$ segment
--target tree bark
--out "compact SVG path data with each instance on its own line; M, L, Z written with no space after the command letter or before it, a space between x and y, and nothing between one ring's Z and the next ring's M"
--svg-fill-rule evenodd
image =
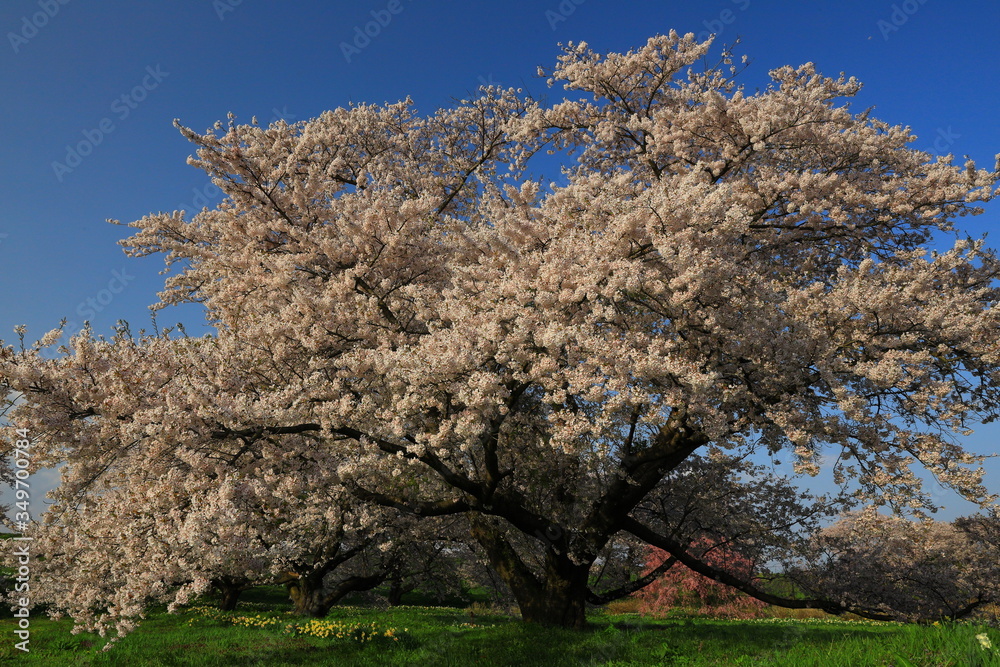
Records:
M551 555L547 557L545 579L541 586L526 587L515 593L523 621L542 625L576 629L586 628L586 603L589 592L588 585L589 565L575 565L566 558Z
M213 587L220 593L220 600L217 608L223 611L231 611L235 609L238 603L240 595L247 587L245 584L227 579L220 579L212 581Z
M219 605L219 609L225 611L230 611L235 610L240 596L243 590L239 588L227 588L221 592L221 597Z
M325 604L323 592L323 579L326 573L322 572L298 576L285 582L291 600L293 604L293 610L296 614L320 618L325 617L332 605Z
M483 546L489 563L510 588L518 605L523 621L540 625L578 629L586 628L586 603L589 592L588 581L591 562L576 564L564 553L557 553L553 545L549 545L546 552L543 579L536 576L522 560L503 535L501 530L492 525L483 517L472 516L470 520L473 536Z
M337 582L332 587L324 588L325 571L320 571L304 575L290 573L278 582L286 585L293 607L293 613L316 618L325 618L333 606L349 593L368 590L382 583L385 579L384 573L367 576L352 576Z

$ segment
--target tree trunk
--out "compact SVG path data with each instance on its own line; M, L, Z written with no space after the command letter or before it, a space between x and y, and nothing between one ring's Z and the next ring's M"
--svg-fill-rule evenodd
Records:
M299 575L290 573L279 582L286 585L293 607L294 613L324 619L335 604L349 593L370 590L385 581L385 574L365 576L352 576L337 582L330 587L324 588L323 582L326 572L315 572L308 575Z
M240 595L247 587L244 583L240 583L229 579L221 579L212 581L213 587L220 593L219 609L225 611L231 611L236 608Z
M473 517L470 521L473 535L484 548L490 565L511 589L524 621L547 626L581 629L586 628L586 601L588 594L588 580L591 563L574 564L565 553L557 553L553 544L548 546L545 559L544 579L540 579L527 566L504 537L501 530L491 525L483 517Z
M235 609L243 589L235 587L228 587L225 589L220 591L221 595L219 605L219 609L225 611L231 611Z
M291 600L293 604L293 610L296 614L320 618L325 617L332 605L326 602L323 589L323 573L318 576L316 574L300 576L285 582Z
M562 567L558 572L547 571L546 581L540 586L532 586L513 591L524 621L542 625L578 629L584 629L586 625L586 606L588 575L589 568L572 566L575 571L568 571Z
M390 583L390 588L387 597L387 601L390 606L398 606L402 604L401 599L403 595L414 590L415 586L403 586L401 580L397 579L393 579Z

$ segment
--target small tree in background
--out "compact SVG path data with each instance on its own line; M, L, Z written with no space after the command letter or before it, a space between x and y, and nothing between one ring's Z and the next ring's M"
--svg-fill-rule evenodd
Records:
M696 572L680 564L674 564L653 583L635 594L641 601L639 608L641 614L662 617L679 608L701 615L731 618L751 618L761 616L766 606L763 602ZM701 538L691 545L690 552L714 567L729 572L734 576L748 581L752 576L752 560L707 538ZM671 556L666 551L653 547L648 552L645 574L663 565Z

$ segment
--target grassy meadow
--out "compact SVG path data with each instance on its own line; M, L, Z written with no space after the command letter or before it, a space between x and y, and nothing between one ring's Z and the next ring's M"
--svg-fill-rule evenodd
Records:
M1000 631L971 623L922 626L837 619L817 613L793 614L777 609L773 618L737 621L678 615L660 619L639 616L625 603L591 614L591 627L583 633L522 624L511 610L496 610L477 602L453 607L407 605L393 608L354 605L335 608L326 619L316 620L292 616L281 588L248 590L236 611L220 613L207 599L173 615L160 608L109 651L101 651L107 640L87 633L70 634L70 620L51 621L42 615L31 619L30 654L15 650L14 622L6 608L0 621L0 662L32 665L111 666L177 665L290 666L294 665L381 666L485 665L594 666L620 667L646 665L772 665L784 667L890 667L1000 666Z

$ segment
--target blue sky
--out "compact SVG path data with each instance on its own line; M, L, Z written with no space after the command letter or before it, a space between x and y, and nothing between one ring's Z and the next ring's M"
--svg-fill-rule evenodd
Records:
M812 61L826 74L848 73L866 84L853 108L875 107L877 117L914 128L918 148L970 157L989 168L1000 146L996 107L1000 82L995 36L1000 33L1000 5L992 2L842 0L799 2L764 0L658 1L552 0L479 3L384 0L278 2L274 0L178 0L166 4L118 0L5 0L0 9L0 195L0 339L13 340L12 327L23 322L38 337L65 317L78 327L89 317L98 333L107 333L117 319L127 319L137 329L149 323L148 307L162 283L161 259L128 260L116 243L129 229L106 224L107 217L129 222L149 212L214 205L220 197L203 173L184 163L192 148L171 125L174 118L200 132L233 111L240 121L303 120L350 102L392 102L411 95L420 111L429 112L488 83L523 87L536 96L561 97L562 89L547 89L535 70L554 65L559 42L587 40L597 51L624 51L666 31L719 33L717 44L743 39L735 53L749 55L753 65L742 77L750 88L764 84L769 68ZM193 309L160 313L161 325L183 320L191 333L202 333L200 314ZM976 236L996 224L1000 207L993 206L982 216L961 223ZM993 452L1000 429L984 429L966 441L979 452ZM1000 490L1000 466L994 466L994 486Z

